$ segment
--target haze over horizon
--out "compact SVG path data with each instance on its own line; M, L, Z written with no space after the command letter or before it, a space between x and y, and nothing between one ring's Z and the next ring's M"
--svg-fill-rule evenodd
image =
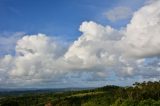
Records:
M0 88L50 88L85 87L95 87L107 85L116 85L125 86L133 84L134 82L151 81L156 81L160 80L160 22L160 0L136 0L132 1L126 0L100 0L80 0L82 1L74 0L65 1L47 0L49 1L41 0L26 0L1 0L0 3L0 76Z

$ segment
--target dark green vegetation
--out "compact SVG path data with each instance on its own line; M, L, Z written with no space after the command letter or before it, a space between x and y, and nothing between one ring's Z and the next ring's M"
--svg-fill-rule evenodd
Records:
M61 92L57 92L33 93L26 94L20 95L15 96L11 95L4 96L4 95L0 97L0 106L48 106L58 106L160 106L160 81L151 82L149 81L150 82L136 83L132 86L128 87L110 86L106 86L99 88L88 90L73 91Z

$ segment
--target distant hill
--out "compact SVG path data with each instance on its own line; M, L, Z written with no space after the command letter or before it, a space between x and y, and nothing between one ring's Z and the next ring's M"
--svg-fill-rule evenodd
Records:
M59 93L57 92L61 93L59 92L75 91L85 90L90 89L95 89L91 87L87 87L89 88L17 88L19 89L15 88L0 88L0 96L9 95L9 96L13 95L16 96L26 94L41 93Z

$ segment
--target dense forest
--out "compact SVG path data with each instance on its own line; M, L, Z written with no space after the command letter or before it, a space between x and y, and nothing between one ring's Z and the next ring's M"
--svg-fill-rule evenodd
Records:
M137 82L132 85L134 86L123 87L111 85L104 86L104 87L87 90L73 91L57 92L33 93L17 95L1 95L0 98L0 106L160 106L160 81L156 81L154 82L148 81L150 82L145 82L139 83Z

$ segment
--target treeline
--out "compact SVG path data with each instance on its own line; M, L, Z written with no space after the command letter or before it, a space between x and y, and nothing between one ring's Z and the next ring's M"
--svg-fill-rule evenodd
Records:
M135 82L137 83L134 83L132 87L124 87L124 88L122 87L118 89L117 88L116 97L117 99L112 106L160 106L160 81L150 82L152 81L145 82L145 81L141 83Z
M160 106L160 81L150 82L152 81L147 82L143 81L145 82L139 83L137 82L133 84L133 86L126 87L112 86L106 86L92 90L88 91L89 92L93 92L93 94L91 93L87 95L87 92L86 95L78 96L72 96L68 98L63 99L55 103L53 101L53 105L56 106ZM94 93L98 93L95 95L94 94ZM99 93L97 92L101 92L102 93Z
M113 85L106 86L99 88L88 90L75 91L71 91L60 93L51 93L33 94L17 96L13 96L1 97L0 100L0 106L44 106L48 104L48 106L160 106L160 81L156 81L154 82L148 81L150 82L145 82L139 83L137 82L133 84L133 86L126 87L112 86Z

